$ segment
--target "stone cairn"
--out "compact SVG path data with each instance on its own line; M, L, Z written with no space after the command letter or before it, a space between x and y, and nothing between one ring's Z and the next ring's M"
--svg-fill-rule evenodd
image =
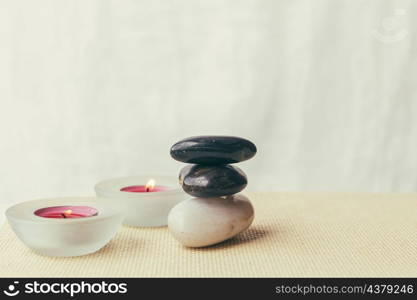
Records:
M228 239L247 229L252 223L254 216L253 206L247 197L239 193L247 186L247 178L244 172L232 164L251 159L257 152L256 146L248 140L242 138L229 136L198 136L181 140L172 146L170 153L175 160L189 164L180 171L179 181L184 191L194 197L178 204L170 212L168 219L168 224L170 231L179 242L188 247L203 247L219 243Z

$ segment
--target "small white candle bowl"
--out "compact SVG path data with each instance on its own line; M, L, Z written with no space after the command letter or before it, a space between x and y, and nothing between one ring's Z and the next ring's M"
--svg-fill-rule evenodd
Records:
M49 256L62 256L67 257L84 255L95 252L107 244L116 233L121 226L124 216L124 211L118 206L96 201L96 198L79 198L72 197L70 198L40 199L17 204L9 208L6 212L6 216L13 230L24 244L38 253ZM43 209L57 207L60 206L86 206L93 209L96 214L84 217L66 217L71 213L70 209L65 211L62 218L48 217L43 217L35 214Z
M94 187L98 198L123 206L126 211L126 217L124 221L124 225L139 227L155 227L166 226L169 212L175 205L190 197L180 187L177 178L165 176L136 176L112 179L100 182ZM143 188L151 178L156 182L155 191L146 192ZM131 187L137 186L141 187L142 191L138 192L121 191L122 189Z

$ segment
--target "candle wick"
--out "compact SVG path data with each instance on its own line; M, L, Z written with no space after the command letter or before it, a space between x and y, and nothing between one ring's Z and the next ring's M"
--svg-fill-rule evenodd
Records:
M146 187L146 192L149 192L150 188L148 187Z
M62 213L63 218L67 218L66 214L64 213Z

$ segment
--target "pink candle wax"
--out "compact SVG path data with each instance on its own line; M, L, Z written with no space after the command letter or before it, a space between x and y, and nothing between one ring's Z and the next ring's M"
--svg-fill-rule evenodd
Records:
M119 190L126 192L142 193L145 192L156 192L165 191L169 189L168 187L162 186L157 186L151 187L144 185L134 185L132 186L128 186L121 189Z
M65 218L63 219L72 218L81 218L94 216L98 214L97 209L91 207L85 206L56 206L52 207L48 207L39 209L34 212L34 214L40 217L49 218Z

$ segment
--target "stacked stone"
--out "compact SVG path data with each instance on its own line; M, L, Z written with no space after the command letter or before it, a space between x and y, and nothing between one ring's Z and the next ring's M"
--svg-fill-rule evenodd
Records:
M245 174L240 168L230 165L252 158L257 152L256 146L248 140L239 137L223 136L199 136L185 139L178 142L172 146L170 153L175 160L189 164L180 171L179 180L182 187L185 192L195 197L184 201L175 206L171 211L168 218L168 226L174 237L182 244L189 247L202 247L212 245L226 240L247 229L252 223L254 216L253 206L247 197L239 193L247 186L247 178Z

